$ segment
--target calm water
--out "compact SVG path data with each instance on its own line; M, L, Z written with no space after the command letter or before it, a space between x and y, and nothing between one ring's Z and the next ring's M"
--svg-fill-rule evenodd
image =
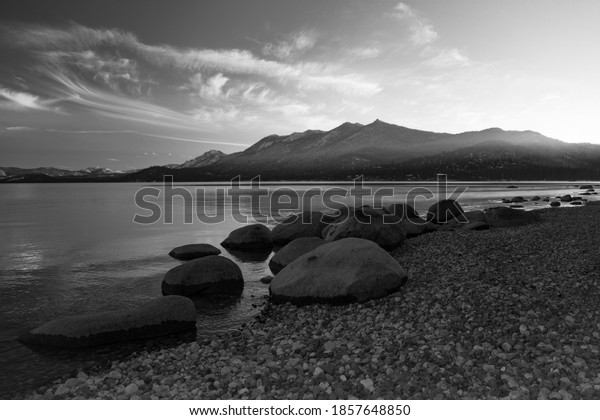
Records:
M27 348L15 340L17 336L55 317L82 313L131 307L161 295L161 281L165 272L180 263L166 255L173 247L190 243L210 243L216 246L235 228L242 225L231 217L233 210L245 214L260 209L268 216L268 196L259 203L242 200L239 206L226 201L219 212L225 219L219 224L206 224L195 219L192 224L184 224L184 212L204 203L209 214L215 213L217 203L224 204L216 192L219 186L201 187L207 192L202 202L174 199L173 224L166 224L162 221L149 225L136 224L132 221L136 213L149 214L134 204L134 194L143 184L22 184L0 186L0 398L23 391L83 367L91 367L143 348L165 345L166 339L74 352ZM224 250L222 255L233 259L242 269L246 281L242 296L232 298L208 300L196 299L199 338L208 337L213 332L236 328L253 319L269 290L258 280L268 273L268 255L231 254ZM506 189L506 184L469 184L469 189L459 199L465 209L485 208L497 205L500 199L519 195L529 197L536 195L553 197L567 193L580 193L572 184L518 184L520 189ZM394 188L394 197L386 197L383 202L404 201L408 192L414 185L385 184L378 187ZM285 187L301 194L315 188L330 189L335 187L323 185L294 185ZM432 202L419 198L416 210L424 211ZM269 194L280 197L282 185L269 186ZM258 221L273 225L273 218L258 217ZM200 186L180 184L193 193ZM317 198L313 203L318 210L324 207ZM338 196L334 201L351 202Z

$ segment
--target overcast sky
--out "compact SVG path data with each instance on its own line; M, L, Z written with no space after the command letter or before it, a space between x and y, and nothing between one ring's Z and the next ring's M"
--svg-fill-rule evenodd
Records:
M454 133L494 127L519 130L531 129L564 141L600 143L600 0L557 1L553 0L450 0L360 1L350 0L288 1L284 0L116 1L3 0L0 18L0 166L55 166L75 169L91 166L125 169L180 162L214 148L228 153L239 151L267 135L314 129L329 130L346 121L368 123L376 119L413 128Z

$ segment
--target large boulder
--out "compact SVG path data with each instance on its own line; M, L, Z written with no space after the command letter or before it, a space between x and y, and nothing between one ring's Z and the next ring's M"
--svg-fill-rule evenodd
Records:
M275 227L272 232L273 242L279 245L284 245L296 239L304 237L321 237L322 231L328 224L324 221L328 218L323 213L315 211L311 212L307 211L302 213L291 215Z
M402 223L403 227L408 238L418 236L425 233L430 232L429 228L430 224L426 221L420 218L416 218L403 218Z
M407 237L403 224L400 218L394 215L388 214L378 209L374 209L367 206L356 209L352 209L351 213L346 217L341 217L337 220L329 225L323 232L324 238L327 242L331 242L347 238L360 238L369 240L374 242L383 248L388 250L393 249L400 245Z
M526 201L524 197L520 196L515 196L517 197L513 197L511 200L512 203L521 203Z
M278 251L275 254L270 261L269 266L272 272L276 274L286 266L297 258L313 250L326 243L322 238L316 237L308 237L304 238L299 238L294 240L286 245Z
M229 235L221 244L225 248L244 250L251 250L272 248L273 244L272 232L265 225L259 224L251 224L253 225L244 226L233 231Z
M583 185L579 187L579 189L592 190L594 190L594 187L595 186L587 184L589 185Z
M173 268L166 273L162 282L162 291L164 295L182 295L186 296L197 295L209 295L227 292L235 292L243 289L244 282L242 273L240 269L233 261L221 256L208 256L202 258L196 259Z
M508 227L525 225L539 221L540 217L538 213L534 212L530 212L523 210L519 210L506 207L498 207L485 210L487 224L491 227Z
M479 210L475 210L473 211L469 211L464 213L465 218L468 223L481 222L486 222L486 215L484 211Z
M394 203L385 207L385 211L389 214L396 215L402 219L409 218L420 218L419 214L416 211L411 205L404 203Z
M196 312L194 304L190 299L182 296L167 296L158 298L133 309L126 309L63 317L51 321L19 337L19 341L23 343L63 348L78 348L163 335L196 329Z
M185 245L174 248L168 255L174 258L181 260L190 260L207 256L212 255L217 255L221 254L221 250L209 244L188 244L190 245Z
M567 194L560 197L560 201L564 202L568 202L572 201L572 196L569 194Z
M439 224L443 224L452 220L456 220L463 223L465 221L463 209L458 202L452 199L446 199L438 202L429 207L427 214L427 220Z
M356 238L348 238L323 245L316 249L299 257L288 265L274 277L270 285L270 297L275 303L284 302L291 302L295 304L324 303L339 304L353 302L361 302L382 297L398 290L407 280L407 274L397 261L374 242Z

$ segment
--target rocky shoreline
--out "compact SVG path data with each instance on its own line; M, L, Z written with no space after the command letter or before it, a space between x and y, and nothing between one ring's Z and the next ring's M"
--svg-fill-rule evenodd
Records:
M409 239L391 254L409 274L409 281L394 295L371 301L340 306L316 305L301 307L266 304L261 317L244 329L153 352L143 352L113 363L110 369L98 373L82 372L71 378L57 381L23 398L44 399L322 399L334 398L387 399L493 399L497 398L556 399L600 398L600 330L599 287L600 253L598 249L600 206L593 202L583 207L539 210L541 222L524 226L477 231L439 231Z

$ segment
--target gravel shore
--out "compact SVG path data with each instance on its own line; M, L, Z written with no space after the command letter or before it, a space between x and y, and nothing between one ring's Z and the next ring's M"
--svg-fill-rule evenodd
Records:
M395 295L368 303L333 307L320 304L298 308L291 305L266 305L262 318L241 330L150 353L144 352L114 363L108 371L92 375L81 372L75 377L54 383L35 392L28 398L51 399L320 399L350 398L369 399L600 399L600 205L591 204L584 207L541 210L542 222L522 227L477 231L437 232L410 239L392 254L409 273L409 282Z

